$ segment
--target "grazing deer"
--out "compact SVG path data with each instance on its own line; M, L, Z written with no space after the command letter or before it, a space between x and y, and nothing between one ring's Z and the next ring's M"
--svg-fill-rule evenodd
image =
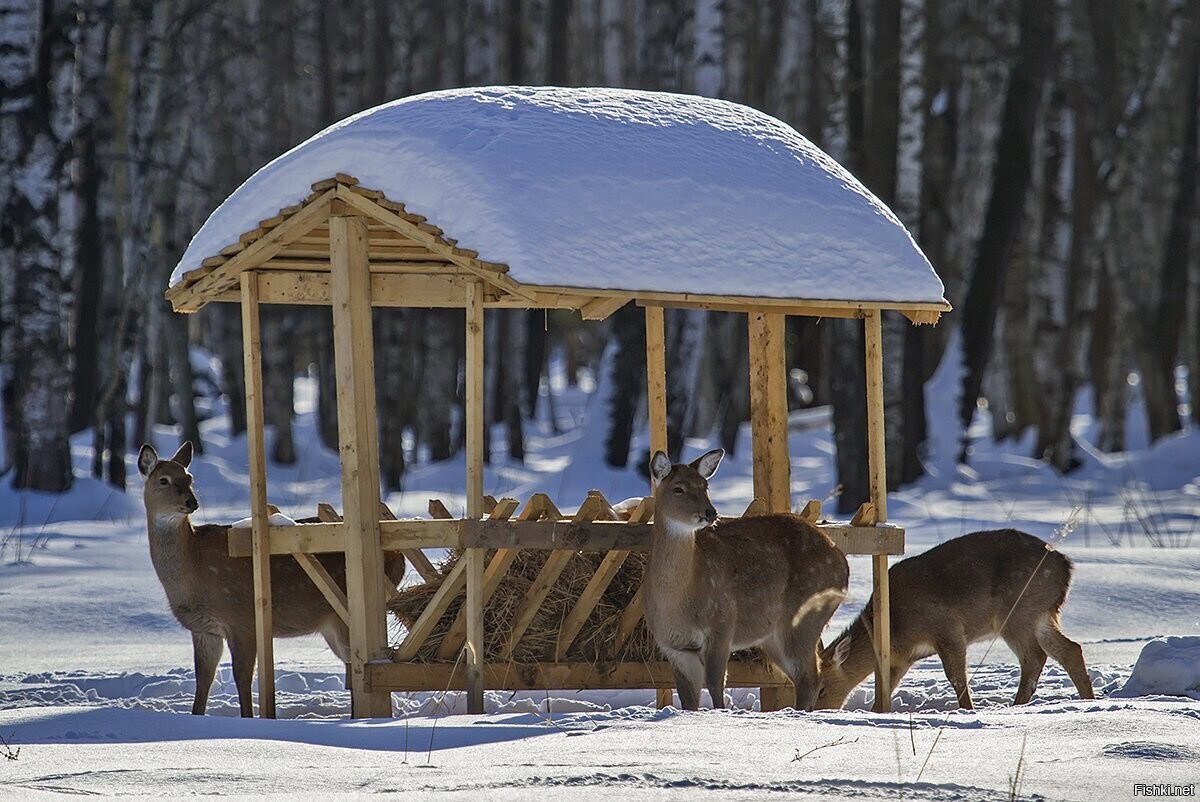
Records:
M896 563L889 570L891 625L891 688L895 688L914 662L937 653L962 708L973 708L967 681L966 649L969 644L999 634L1018 657L1021 671L1015 706L1030 701L1049 653L1066 669L1082 699L1093 699L1094 693L1079 644L1066 637L1060 629L1060 610L1066 598L1073 569L1069 559L1039 538L1015 529L972 533L940 544L921 554ZM853 688L877 668L872 638L873 596L851 626L822 651L819 708L840 708Z
M650 554L643 583L645 620L658 645L671 664L683 708L698 709L701 686L709 689L714 707L723 708L726 668L730 652L758 645L795 686L795 709L812 709L818 692L817 655L822 629L844 597L848 578L847 559L819 529L795 515L779 514L719 522L708 494L708 478L714 474L725 452L717 448L689 464L673 465L665 453L655 453L650 464L655 487L655 509Z
M152 446L142 445L138 459L138 468L145 478L144 493L151 559L175 618L192 633L196 684L192 714L205 714L209 692L223 651L223 641L228 643L242 717L253 716L251 689L257 648L251 559L229 556L226 525L193 526L189 517L199 506L188 469L192 456L192 444L186 441L171 459L161 461ZM320 632L333 652L345 663L350 657L348 628L297 562L288 555L270 557L273 636L290 637ZM318 554L318 559L345 590L345 563L343 554ZM404 561L400 553L385 553L385 573L394 587L404 576Z

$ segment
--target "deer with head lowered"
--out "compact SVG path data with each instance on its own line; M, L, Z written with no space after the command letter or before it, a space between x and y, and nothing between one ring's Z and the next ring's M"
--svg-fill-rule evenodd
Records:
M717 522L717 515L708 494L708 483L725 453L717 448L689 464L673 464L664 452L655 452L650 465L656 487L651 549L643 584L644 616L656 643L671 664L683 708L697 710L702 686L709 689L714 707L723 707L726 670L730 652L756 646L795 684L795 709L812 710L818 693L818 651L821 631L845 596L848 577L847 559L824 533L795 514L776 514Z
M1018 657L1021 676L1013 704L1024 704L1031 699L1049 654L1062 664L1083 699L1095 698L1080 646L1061 632L1059 612L1066 598L1073 569L1070 560L1041 539L1013 529L973 533L955 538L893 565L889 571L891 623L891 687L895 688L914 662L937 653L961 707L972 708L967 676L966 648L971 643L999 634ZM877 669L872 637L873 596L850 627L822 650L819 708L839 708L856 685Z
M186 441L171 459L161 460L150 445L142 445L137 464L145 479L144 492L151 560L176 619L192 633L196 684L192 714L203 715L225 643L229 648L242 717L253 716L251 689L257 648L251 559L228 555L227 525L192 525L189 516L199 508L188 467L192 458L192 444ZM342 662L350 662L349 629L301 567L290 555L277 555L270 558L273 636L288 637L319 633ZM342 553L316 555L323 566L345 591L345 559ZM400 553L385 553L385 574L394 588L404 576L404 559Z

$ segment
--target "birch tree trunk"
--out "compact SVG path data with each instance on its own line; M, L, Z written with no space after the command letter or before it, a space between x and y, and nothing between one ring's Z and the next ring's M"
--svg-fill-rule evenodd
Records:
M74 59L73 35L77 9L73 3L29 0L0 0L0 50L5 52L6 69L0 71L0 221L0 274L12 282L12 328L5 361L10 367L4 378L5 440L14 488L58 492L68 489L73 481L69 441L68 406L71 378L66 329L74 258L75 212L70 191L70 144L73 133L71 94Z

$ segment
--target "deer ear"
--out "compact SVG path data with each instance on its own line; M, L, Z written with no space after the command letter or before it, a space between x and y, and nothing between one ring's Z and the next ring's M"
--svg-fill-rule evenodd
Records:
M656 451L652 457L650 465L651 469L651 473L655 483L661 482L671 470L672 464L669 457L663 451Z
M189 467L193 454L193 447L191 441L185 441L173 456L171 460L179 464L185 468Z
M848 635L834 644L833 653L833 663L839 667L844 664L849 655L852 641L851 637Z
M710 478L716 471L725 453L723 448L718 448L704 454L691 464L705 479Z
M151 472L160 460L154 448L148 444L143 444L140 449L137 462L139 471L143 476L148 477Z

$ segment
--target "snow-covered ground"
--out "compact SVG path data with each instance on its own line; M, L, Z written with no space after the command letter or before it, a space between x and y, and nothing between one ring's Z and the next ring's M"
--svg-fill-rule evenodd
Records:
M979 420L970 468L953 469L942 457L950 444L934 438L933 475L890 497L890 516L907 527L909 554L968 531L1012 525L1054 541L1077 564L1072 591L1064 609L1064 631L1082 643L1098 699L1080 702L1062 668L1050 662L1031 706L1009 709L1018 674L1015 658L1001 643L976 645L970 652L975 712L949 711L953 697L936 658L917 664L896 693L896 714L869 713L869 688L859 687L843 711L758 713L753 691L734 690L734 711L655 711L650 692L489 694L487 716L449 715L463 706L458 694L394 695L397 718L390 721L350 721L340 666L318 637L276 641L280 721L240 720L226 661L206 719L188 716L193 688L190 639L171 616L148 559L137 472L131 461L129 498L87 478L61 499L0 489L0 737L0 796L239 794L356 795L387 791L443 792L463 798L526 798L535 794L654 798L708 795L738 798L773 792L795 798L1009 799L1015 782L1019 798L1120 799L1133 797L1135 783L1194 783L1200 780L1200 641L1178 640L1153 646L1138 679L1121 693L1144 646L1155 637L1200 637L1200 433L1193 431L1127 455L1088 453L1084 467L1065 479L1022 456L1021 445L991 445ZM532 426L526 465L497 464L487 470L486 492L523 498L542 490L568 509L595 486L615 500L644 492L639 474L602 469L595 423L587 414L600 400L568 390L557 405L564 434ZM309 515L317 501L339 502L336 458L319 447L313 430L311 381L301 379L297 466L271 470L270 498L289 516ZM223 417L205 423L207 453L193 461L202 522L230 522L247 514L245 439L229 437ZM791 440L794 501L826 497L834 483L830 432L797 422ZM386 499L398 514L422 514L430 495L462 510L462 462L414 469L405 492ZM724 512L740 512L750 497L749 437L713 480L714 502ZM869 594L869 562L853 557L851 595L825 634L830 638L855 615ZM1084 400L1075 429L1086 440L1092 423ZM87 439L79 439L74 451L81 474L89 459ZM177 442L164 428L155 445L169 455Z

